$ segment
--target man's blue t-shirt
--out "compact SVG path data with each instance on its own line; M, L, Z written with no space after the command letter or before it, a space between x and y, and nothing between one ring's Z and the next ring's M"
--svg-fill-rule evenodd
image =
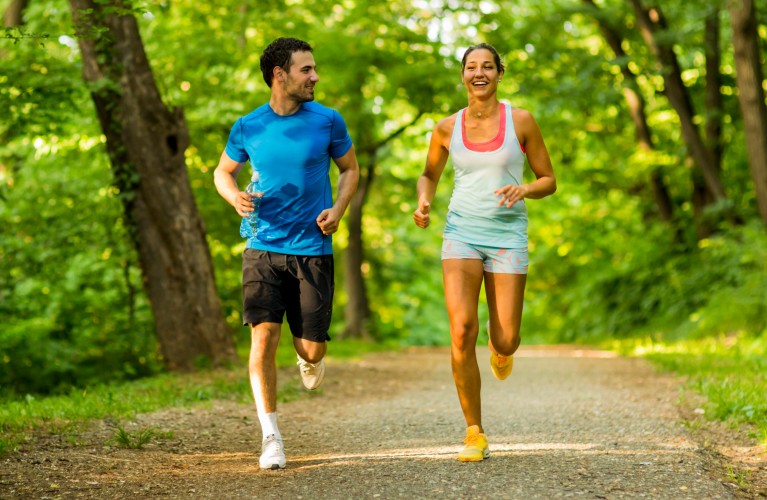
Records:
M248 239L247 248L294 255L332 255L332 240L330 235L324 236L315 220L323 210L332 207L332 193L329 175L330 159L343 157L353 145L344 121L338 112L314 102L305 102L296 113L286 116L277 115L267 103L236 121L231 131L225 151L230 158L238 162L250 161L252 169L258 171L264 196L261 198L256 236Z

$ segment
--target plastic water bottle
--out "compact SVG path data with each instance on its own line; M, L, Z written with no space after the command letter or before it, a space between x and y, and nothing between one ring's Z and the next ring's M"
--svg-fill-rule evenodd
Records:
M255 237L257 233L258 217L261 199L263 192L260 182L259 173L254 171L251 178L251 182L246 187L245 192L251 195L251 201L254 205L254 211L250 213L245 217L243 219L240 232L241 236L247 238Z

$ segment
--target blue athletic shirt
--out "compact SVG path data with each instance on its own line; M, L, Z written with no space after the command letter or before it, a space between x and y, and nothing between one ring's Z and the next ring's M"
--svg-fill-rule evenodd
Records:
M344 121L339 112L314 102L304 102L296 113L286 116L277 115L267 103L236 121L230 133L225 152L233 160L239 162L250 161L251 168L259 173L261 187L264 193L258 214L257 234L246 241L249 248L286 254L311 256L332 254L332 238L323 234L315 220L323 210L332 207L332 193L329 175L330 159L343 157L353 145Z

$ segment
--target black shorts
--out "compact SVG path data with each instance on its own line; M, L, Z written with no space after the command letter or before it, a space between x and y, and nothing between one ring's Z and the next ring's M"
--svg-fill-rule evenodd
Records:
M328 332L331 320L334 289L334 263L332 255L312 256L289 255L246 248L243 254L243 324L254 325L265 322L282 323L285 314L293 336L317 342L324 342L330 339Z

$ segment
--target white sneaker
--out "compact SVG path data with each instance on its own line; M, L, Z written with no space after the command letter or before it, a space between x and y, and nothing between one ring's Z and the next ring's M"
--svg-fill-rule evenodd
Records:
M299 365L300 372L304 386L308 389L311 390L315 389L320 386L324 378L325 368L324 359L317 363L310 363L304 360L299 355L297 364Z
M277 438L274 434L271 434L262 440L262 453L259 459L259 465L261 469L268 469L275 470L285 468L286 464L286 460L283 443L281 438Z

